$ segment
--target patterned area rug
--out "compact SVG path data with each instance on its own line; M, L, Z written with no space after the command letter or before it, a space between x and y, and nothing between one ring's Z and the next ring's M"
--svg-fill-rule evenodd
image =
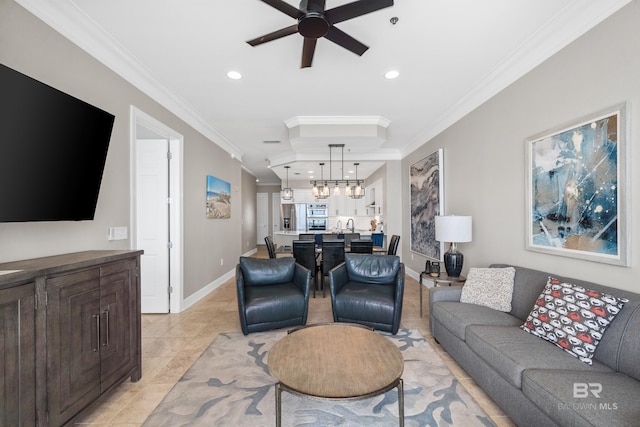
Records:
M244 335L237 333L219 335L210 346L185 374L144 423L144 427L171 426L273 426L275 422L275 403L274 378L270 376L267 364L268 351L287 332L275 331ZM398 346L404 357L405 426L494 426L493 422L458 382L442 360L416 329L401 329L396 336L382 333ZM398 426L397 390L393 389L382 395L364 400L348 401L314 400L286 392L282 392L282 426ZM308 369L321 369L311 365Z

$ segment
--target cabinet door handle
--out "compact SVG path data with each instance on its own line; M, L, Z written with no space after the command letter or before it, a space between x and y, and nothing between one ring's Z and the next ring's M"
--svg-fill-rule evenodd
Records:
M96 344L95 347L92 343L92 348L93 352L97 352L99 350L100 334L100 316L99 314L95 314L91 317L93 317L95 321L96 338L95 342Z
M103 343L103 347L108 347L109 345L109 311L110 307L107 307L107 308L103 313L105 317L105 321L106 325L105 326L106 330L105 335L105 342Z

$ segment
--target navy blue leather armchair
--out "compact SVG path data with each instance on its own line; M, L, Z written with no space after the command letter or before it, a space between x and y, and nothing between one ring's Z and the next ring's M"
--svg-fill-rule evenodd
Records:
M405 267L398 256L388 255L375 255L346 253L345 262L336 267L329 272L329 280L334 322L345 322L362 324L375 329L396 334L399 328L401 318L405 276Z
M266 259L240 257L239 263L236 268L237 297L240 321L243 334L306 324L308 311L311 271L297 263L293 257Z

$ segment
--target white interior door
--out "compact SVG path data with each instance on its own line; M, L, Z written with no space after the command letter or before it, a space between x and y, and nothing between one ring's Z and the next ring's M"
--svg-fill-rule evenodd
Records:
M183 207L182 199L183 155L184 139L182 135L135 107L131 105L131 189L131 209L132 237L131 248L144 250L144 254L141 258L141 299L142 311L146 313L166 313L170 311L176 313L182 311L183 299Z
M169 263L170 258L169 209L169 174L168 155L170 149L168 140L139 139L136 143L136 181L137 185L136 198L136 240L139 248L144 250L141 260L141 308L143 313L169 313L170 286Z
M256 198L256 207L257 222L256 220L257 228L257 244L265 244L264 238L269 234L268 221L268 193L257 193Z

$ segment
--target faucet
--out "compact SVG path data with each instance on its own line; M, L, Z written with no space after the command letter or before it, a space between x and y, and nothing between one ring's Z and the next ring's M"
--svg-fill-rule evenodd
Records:
M349 218L346 224L346 228L349 229L349 223L351 223L351 229L350 227L351 233L354 233L355 228L354 225L354 220L351 218Z

